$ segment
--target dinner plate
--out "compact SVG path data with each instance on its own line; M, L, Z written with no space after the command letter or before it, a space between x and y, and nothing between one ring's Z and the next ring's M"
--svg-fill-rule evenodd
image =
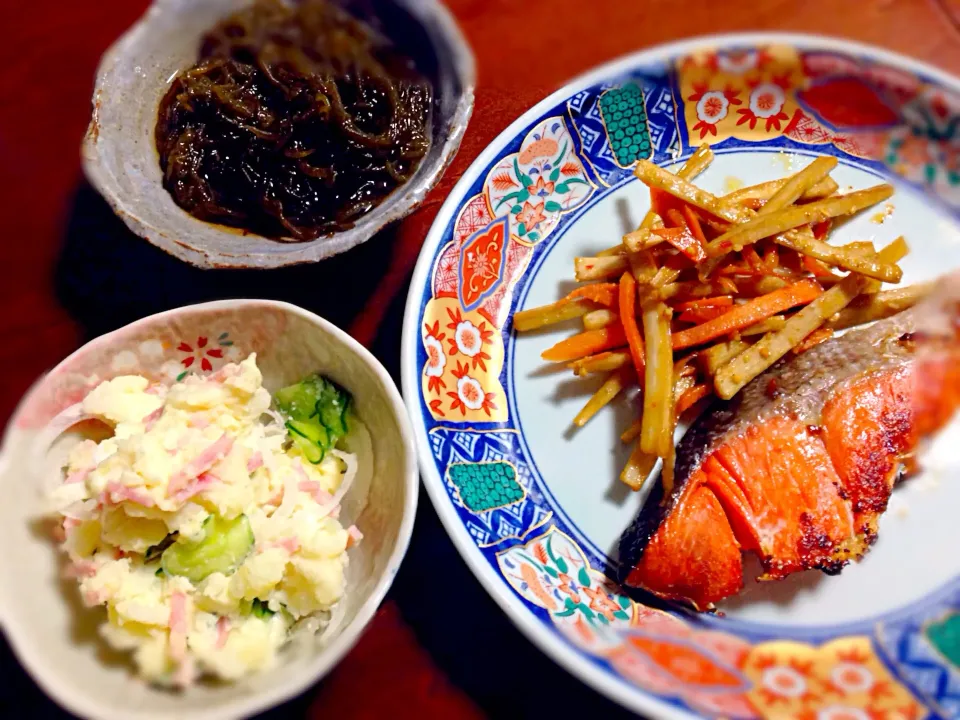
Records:
M716 614L697 615L619 588L614 581L617 540L643 503L645 492L629 493L617 480L628 453L617 437L636 415L629 398L613 405L576 433L570 420L596 386L544 365L539 353L571 332L571 324L517 337L510 324L513 311L555 301L572 287L574 257L593 255L636 227L649 206L649 193L630 172L641 157L673 169L703 143L710 143L717 158L696 183L715 193L784 176L824 153L840 161L833 175L843 189L890 181L897 187L890 204L845 223L832 234L839 241L908 239L913 251L904 262L904 283L930 279L960 265L960 81L926 65L875 48L818 37L751 33L696 39L630 55L576 79L521 116L480 155L450 194L427 238L409 292L403 335L403 390L415 427L424 483L445 527L472 571L519 628L547 654L583 681L634 711L665 718L696 716L806 718L822 720L960 716L960 530L955 520L960 484L944 481L956 471L960 424L946 428L924 458L925 473L896 490L873 552L835 578L809 571L779 583L753 584Z

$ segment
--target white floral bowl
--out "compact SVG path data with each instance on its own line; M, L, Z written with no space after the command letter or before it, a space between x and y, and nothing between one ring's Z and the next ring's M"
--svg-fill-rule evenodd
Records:
M334 0L390 39L413 60L435 89L430 124L431 145L413 177L357 222L353 228L307 242L296 243L282 242L199 220L178 207L164 187L154 137L159 103L175 73L194 64L202 35L224 17L252 0L154 0L148 12L104 54L99 68L93 99L93 115L82 145L83 169L91 182L131 230L173 256L200 267L268 268L318 261L347 250L371 238L378 230L412 212L440 179L458 149L473 109L475 77L474 58L457 24L440 0Z
M21 662L50 697L78 716L109 720L207 720L248 716L297 695L329 671L355 643L392 583L407 548L415 516L419 481L411 429L400 395L386 371L370 353L342 331L313 314L289 304L263 300L235 300L194 305L151 316L87 343L35 384L11 419L0 452L0 548L0 625ZM82 399L100 381L132 372L155 380L176 380L183 372L206 372L256 351L265 386L272 391L315 371L329 375L353 394L357 415L367 428L372 448L360 453L360 468L355 485L343 501L342 518L363 530L364 540L350 552L346 593L324 632L285 649L276 668L236 684L201 684L178 694L137 682L127 659L108 652L96 633L103 611L83 609L74 583L61 581L60 559L43 518L45 490L57 481L64 452L78 437L67 433L51 446L44 428L60 411Z

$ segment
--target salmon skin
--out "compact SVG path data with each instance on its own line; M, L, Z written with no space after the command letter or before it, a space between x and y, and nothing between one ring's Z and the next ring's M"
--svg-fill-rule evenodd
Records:
M678 446L674 488L667 498L660 483L620 542L620 581L627 586L642 588L664 599L684 602L702 611L743 588L742 552L754 552L764 568L759 580L776 580L802 570L817 569L835 575L850 561L860 558L876 539L877 526L905 460L913 453L919 438L935 431L949 419L960 401L960 354L957 343L955 304L950 304L949 340L916 333L925 305L820 344L798 356L788 357L747 385L737 396L708 410L693 424Z

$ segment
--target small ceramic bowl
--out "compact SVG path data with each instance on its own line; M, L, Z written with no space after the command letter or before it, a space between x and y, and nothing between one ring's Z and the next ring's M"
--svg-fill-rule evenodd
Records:
M285 303L261 300L238 300L195 305L148 317L88 343L39 380L23 401L9 424L0 455L0 596L0 625L21 662L50 697L78 716L108 720L208 720L249 716L300 693L328 672L356 642L390 586L408 546L416 510L419 480L411 430L398 390L385 370L366 349L334 326L311 313ZM271 391L318 371L333 378L353 394L357 415L367 428L373 449L359 450L360 466L356 482L342 502L342 521L357 524L365 537L349 554L347 590L325 631L285 648L275 669L234 684L201 683L181 693L160 690L136 680L128 657L111 654L96 634L104 610L82 608L75 581L61 580L62 560L43 518L45 490L59 480L63 456L81 433L65 433L52 447L45 428L58 413L82 399L99 382L123 374L141 374L152 380L174 381L185 371L209 372L256 351L265 386Z
M199 220L178 207L163 186L154 134L159 103L175 73L195 63L202 35L222 18L251 0L155 0L147 13L109 49L100 62L93 99L93 115L82 146L83 164L87 177L133 232L182 260L201 267L268 268L317 261L345 251L369 239L384 226L411 213L437 183L457 151L473 109L475 72L473 56L457 24L439 0L337 0L345 9L391 39L398 48L414 60L435 89L431 121L432 143L414 176L348 230L302 243L286 243Z

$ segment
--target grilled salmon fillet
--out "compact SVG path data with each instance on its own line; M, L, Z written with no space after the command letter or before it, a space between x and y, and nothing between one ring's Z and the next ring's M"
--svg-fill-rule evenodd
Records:
M675 487L667 498L659 485L620 542L621 582L666 599L685 602L702 611L743 588L743 551L757 554L764 570L759 580L777 580L798 571L816 568L835 575L850 561L861 557L875 540L879 521L902 467L921 439L946 423L960 403L960 344L957 340L957 304L942 293L934 311L949 315L946 334L917 333L920 324L929 325L931 306L922 306L821 344L800 355L785 359L749 384L738 396L707 411L692 426L678 446Z

